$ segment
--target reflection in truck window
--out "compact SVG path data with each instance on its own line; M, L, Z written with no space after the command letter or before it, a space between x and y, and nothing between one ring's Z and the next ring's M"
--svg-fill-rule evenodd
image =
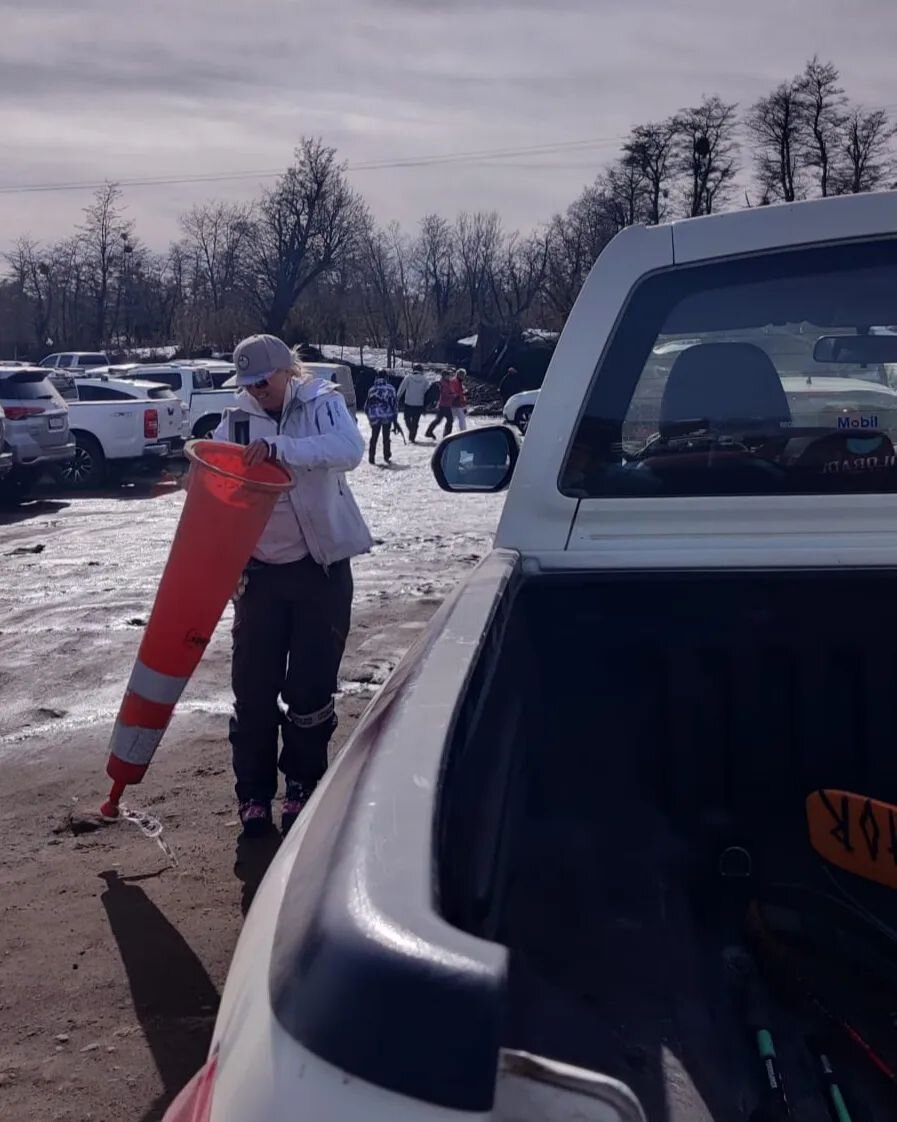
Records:
M892 321L897 280L897 241L818 248L667 270L645 280L635 291L616 328L570 448L560 484L563 492L581 497L617 497L897 490L897 392L890 384L890 372L897 367L897 338L874 326Z

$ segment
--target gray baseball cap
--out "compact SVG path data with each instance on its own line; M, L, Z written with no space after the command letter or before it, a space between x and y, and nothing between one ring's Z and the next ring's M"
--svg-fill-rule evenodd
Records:
M283 341L273 335L261 334L248 337L240 342L234 350L233 359L236 369L236 380L238 385L245 386L255 384L269 377L276 371L282 369L293 369L294 359L291 350Z

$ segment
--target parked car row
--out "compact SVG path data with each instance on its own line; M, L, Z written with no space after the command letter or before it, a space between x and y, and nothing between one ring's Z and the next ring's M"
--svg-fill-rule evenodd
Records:
M191 434L189 406L164 383L133 376L129 367L119 368L115 377L104 371L117 369L110 367L83 370L75 365L28 366L0 365L0 501L7 503L21 501L43 474L51 474L61 486L72 490L95 488L123 476L155 472L180 453Z
M16 361L0 361L0 449L0 502L18 501L26 495L41 476L48 472L67 490L95 489L124 475L153 473L181 452L188 438L207 438L217 426L225 409L235 404L237 390L233 363L217 360L187 360L156 364L111 364L105 352L62 352L48 356L36 367ZM357 405L350 368L336 363L311 364L314 375L331 379L344 395L353 414Z
M95 489L127 472L141 474L159 469L160 462L180 453L189 435L188 407L164 385L145 379L117 378L94 374L88 377L74 377L61 372L51 375L51 381L68 405L70 429L75 442L75 455L58 469L57 476L62 484L72 489Z

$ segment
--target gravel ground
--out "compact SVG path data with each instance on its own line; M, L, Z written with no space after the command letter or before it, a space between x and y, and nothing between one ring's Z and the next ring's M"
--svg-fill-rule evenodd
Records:
M184 498L178 487L164 483L75 499L47 494L0 518L0 549L4 578L0 591L0 831L4 843L0 859L0 1115L4 1122L153 1122L204 1057L228 963L245 912L272 853L239 845L226 733L229 704L229 607L181 703L146 781L132 792L132 803L159 816L180 863L173 869L157 846L128 824L77 834L80 814L96 809L107 785L104 767L110 728L131 666ZM499 496L446 496L429 475L429 446L405 447L397 441L392 468L363 465L352 477L353 488L378 542L373 552L355 563L357 609L343 670L336 747L344 741L377 688L422 629L441 599L488 549L502 503Z

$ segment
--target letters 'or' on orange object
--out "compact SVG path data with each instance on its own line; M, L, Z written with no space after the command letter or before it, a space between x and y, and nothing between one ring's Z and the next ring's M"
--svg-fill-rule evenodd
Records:
M892 888L897 888L897 806L859 794L833 789L820 789L807 796L806 810L810 841L815 851L836 867Z

